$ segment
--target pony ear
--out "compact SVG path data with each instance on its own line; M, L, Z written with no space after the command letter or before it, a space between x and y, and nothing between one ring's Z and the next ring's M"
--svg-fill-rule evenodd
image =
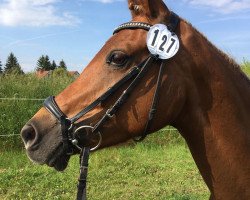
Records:
M128 5L132 15L132 19L139 18L137 17L142 17L147 18L148 22L149 21L163 20L166 16L168 16L170 12L167 7L162 0L128 0Z

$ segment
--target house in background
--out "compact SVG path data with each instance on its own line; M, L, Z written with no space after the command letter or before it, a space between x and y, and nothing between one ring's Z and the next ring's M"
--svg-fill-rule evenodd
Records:
M35 74L37 77L38 78L46 78L50 77L53 73L53 70L48 71L44 70L37 70ZM80 75L78 71L68 71L68 75L76 79Z
M76 78L80 76L79 72L77 71L68 71L68 74L73 77Z
M51 76L52 72L52 70L48 71L42 70L37 70L36 73L35 73L38 78L49 78L47 77Z

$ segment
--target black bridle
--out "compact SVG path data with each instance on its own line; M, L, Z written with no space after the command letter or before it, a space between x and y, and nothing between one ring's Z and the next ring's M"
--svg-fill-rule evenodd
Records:
M128 98L131 93L140 81L147 71L153 62L159 60L157 56L150 54L146 59L137 66L133 67L124 77L88 106L82 110L72 118L68 118L61 110L57 104L53 95L46 99L44 103L44 107L60 122L63 141L63 146L65 153L72 155L76 150L80 151L80 174L78 187L77 200L86 200L86 182L88 167L88 160L90 151L97 150L95 149L99 148L102 142L102 136L100 130L103 124L107 121L113 117L118 110L125 102ZM105 101L126 83L130 82L129 86L128 86L123 92L113 105L109 108L99 121L93 126L87 125L79 126L80 123L76 123L79 119ZM156 111L157 104L159 91L162 80L163 72L163 59L161 62L157 80L156 87L149 114L148 118L143 134L138 138L134 141L141 141L146 138L149 129ZM146 23L138 22L129 22L121 25L114 30L114 35L115 34L122 30L129 29L143 29L148 31L152 25ZM94 148L86 147L80 143L80 138L79 133L84 131L89 137L89 135L93 136L94 134L98 135L99 139L98 144ZM175 13L171 12L170 19L168 26L169 30L173 32L176 28L179 23L179 17Z

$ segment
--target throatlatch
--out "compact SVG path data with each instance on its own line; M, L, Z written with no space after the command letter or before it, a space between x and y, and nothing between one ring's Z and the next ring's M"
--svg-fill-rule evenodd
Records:
M96 100L73 117L69 118L63 113L57 104L53 95L47 98L44 103L44 107L60 122L63 141L64 152L70 155L80 151L80 172L77 197L77 200L86 200L87 198L86 192L88 165L89 156L91 148L80 145L78 134L84 129L87 133L91 131L89 138L96 134L100 137L98 144L95 148L91 149L95 150L100 147L102 141L101 128L103 124L113 116L126 101L130 94L144 76L153 62L161 60L156 86L147 122L143 134L135 141L141 141L146 138L149 131L155 114L157 110L156 109L159 97L159 92L162 81L164 61L162 60L172 58L177 52L179 48L179 42L178 38L174 32L179 23L180 19L175 13L171 12L171 15L169 21L170 22L167 26L163 24L157 24L153 26L149 24L141 22L130 22L123 24L116 29L115 28L114 34L126 29L142 29L148 31L147 44L150 54L146 59L137 66L133 67L129 73L127 74L119 81ZM82 117L106 100L125 84L130 81L130 83L126 90L124 90L120 97L117 100L106 112L103 116L97 123L95 126L85 125L81 126L76 122Z

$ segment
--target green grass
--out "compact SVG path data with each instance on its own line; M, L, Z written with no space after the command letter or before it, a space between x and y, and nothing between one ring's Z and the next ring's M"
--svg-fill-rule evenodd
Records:
M243 72L247 74L249 77L250 75L250 62L244 59L242 65L241 63L241 68Z
M187 148L183 142L177 144L163 145L153 145L149 140L148 142L123 147L107 149L91 154L88 182L88 199L95 200L105 199L109 200L113 199L130 200L167 200L201 200L208 199L209 195L208 190L203 182L201 177ZM34 165L29 161L24 152L2 152L0 155L0 199L44 199L75 199L79 163L77 155L71 158L69 166L65 172L60 173L46 166Z
M3 97L11 97L16 96L14 97L36 98L43 98L48 96L49 95L55 95L61 91L68 85L73 81L73 78L66 76L54 76L49 78L39 79L33 74L28 74L24 75L14 75L0 76L0 96Z

